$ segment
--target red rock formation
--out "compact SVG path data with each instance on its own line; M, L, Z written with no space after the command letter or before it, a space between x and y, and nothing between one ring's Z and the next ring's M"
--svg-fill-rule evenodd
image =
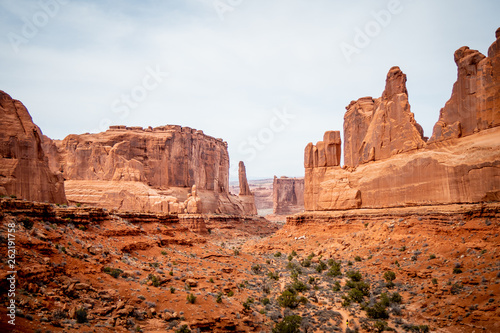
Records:
M246 175L246 169L243 161L239 161L239 197L243 204L245 213L251 215L256 215L257 211L255 203L255 198L253 194L250 190Z
M306 168L315 167L337 166L340 165L341 150L341 146L340 131L327 131L324 135L323 141L318 142L314 146L311 142L306 146L305 153L304 164Z
M291 178L285 177L277 178L275 175L273 185L273 214L282 215L289 215L304 211L304 178Z
M353 167L371 161L385 159L399 153L423 147L425 143L421 126L416 122L410 108L406 86L406 75L397 67L392 67L387 75L386 86L381 98L375 100L370 97L365 97L351 103L346 107L347 111L344 117L344 162L346 166Z
M0 91L0 195L14 195L20 198L34 201L60 203L66 203L62 176L53 173L49 168L47 159L42 148L42 132L33 122L31 117L26 108L20 101L12 99L7 93Z
M441 110L439 119L434 127L432 136L429 142L435 142L470 135L482 130L500 125L500 27L496 32L496 41L490 46L487 58L477 50L472 50L465 46L457 50L454 56L458 69L458 77L453 87L451 98Z
M500 197L500 123L499 113L500 89L498 82L498 65L499 31L497 31L497 40L490 48L488 59L476 52L462 47L455 55L459 69L459 78L454 87L452 98L441 111L440 119L434 129L434 134L429 144L424 142L420 126L416 123L410 110L405 83L406 77L396 66L389 71L384 92L380 99L363 98L349 105L344 119L345 167L325 166L320 152L324 146L308 144L305 151L305 210L340 210L362 208L375 208L498 201Z
M245 214L243 203L236 197L229 194L229 160L226 142L205 135L200 131L185 127L169 125L161 127L144 129L138 127L112 126L106 132L95 134L69 135L63 140L45 140L44 146L50 158L51 169L62 171L67 181L65 185L68 199L73 202L78 202L113 209L147 212L182 212L185 208L182 203L187 199L190 187L196 185L199 198L203 204L202 213L212 213Z
M239 194L240 196L245 195L252 195L247 179L246 174L246 169L243 161L239 161L239 169L238 173L239 177Z
M445 145L417 150L396 155L391 158L361 165L354 170L343 169L338 167L306 169L305 188L305 210L337 210L363 208L377 208L456 203L472 203L492 201L499 197L500 191L500 126L457 140L451 140Z

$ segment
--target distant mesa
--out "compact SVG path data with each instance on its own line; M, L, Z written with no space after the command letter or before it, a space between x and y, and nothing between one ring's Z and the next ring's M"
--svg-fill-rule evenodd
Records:
M253 196L249 191L240 197L229 194L229 158L226 141L205 135L202 131L175 125L169 125L152 128L112 126L105 132L94 134L68 135L64 140L52 140L42 134L21 102L15 100L0 90L0 159L0 194L36 201L56 203L75 203L123 211L181 213L215 213L245 215L257 214ZM243 178L246 183L246 174L243 166Z
M304 178L295 178L281 177L279 178L275 176L273 183L273 214L278 215L289 215L305 211L304 210Z
M410 108L406 86L406 75L397 67L391 68L387 74L385 90L380 98L364 97L350 103L346 108L344 119L344 168L337 162L340 151L340 131L325 132L324 140L314 145L309 142L304 151L305 185L304 201L306 210L313 211L392 207L499 201L500 193L500 30L496 31L497 40L490 46L487 57L476 51L464 46L455 52L455 59L458 69L458 76L450 99L441 111L431 138L424 137L422 128L415 120Z

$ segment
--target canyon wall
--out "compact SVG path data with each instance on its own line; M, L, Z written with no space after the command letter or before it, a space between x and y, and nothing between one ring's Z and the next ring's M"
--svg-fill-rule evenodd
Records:
M500 62L499 57L500 33L497 29L497 39L489 49L488 58L466 47L460 48L455 54L458 71L458 77L450 99L442 110L431 139L425 138L421 127L416 122L410 108L406 86L406 77L398 67L391 68L387 76L385 90L380 98L365 97L350 103L344 118L344 167L327 162L324 140L314 145L310 143L306 146L304 159L305 171L305 210L340 210L362 208L377 208L458 203L473 203L500 200ZM341 147L338 139L336 154Z
M8 195L32 201L59 203L67 203L64 190L63 179L60 173L52 173L42 147L42 132L33 122L31 117L26 108L20 101L12 99L7 93L0 91L0 195Z
M291 178L285 177L277 178L275 175L273 185L273 214L282 215L288 215L298 213L304 211L304 178Z
M460 48L455 52L454 57L458 70L458 77L453 87L451 98L441 110L438 122L435 124L430 142L442 141L452 138L457 138L473 134L479 131L500 125L500 27L496 32L496 41L488 48L488 58L478 51L465 46Z
M168 125L154 128L112 126L106 132L94 134L70 135L61 140L44 139L44 147L49 157L49 165L55 171L62 172L66 180L65 186L68 199L73 202L120 210L182 213L192 185L196 185L198 194L202 201L203 213L247 214L245 208L241 200L229 194L229 159L226 142L203 134L203 132L186 127Z

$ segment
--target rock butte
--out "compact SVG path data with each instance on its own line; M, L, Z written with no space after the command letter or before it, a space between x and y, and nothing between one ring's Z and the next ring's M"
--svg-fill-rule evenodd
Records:
M289 178L283 176L279 178L275 176L273 184L273 214L280 215L288 215L298 213L304 211L304 178Z
M181 213L185 211L190 188L195 185L201 203L197 213L254 214L254 210L247 208L250 195L243 196L245 203L236 196L229 194L229 159L226 142L206 135L201 131L174 125L169 125L153 128L111 126L106 132L95 134L70 135L62 140L52 140L44 137L44 147L49 157L49 165L53 171L63 173L66 180L65 185L67 198L72 202L87 204L111 209L150 212L164 212Z
M500 118L500 35L497 30L496 40L489 49L487 57L464 46L455 52L455 58L458 68L458 78L453 88L452 96L441 111L432 136L428 141L423 135L422 128L415 120L410 108L406 86L406 75L397 67L391 68L387 76L385 90L380 98L365 97L349 103L344 119L344 167L340 168L340 131L325 132L324 140L314 145L310 143L306 146L304 155L305 177L304 207L309 211L321 211L366 208L378 208L459 203L474 203L500 200Z

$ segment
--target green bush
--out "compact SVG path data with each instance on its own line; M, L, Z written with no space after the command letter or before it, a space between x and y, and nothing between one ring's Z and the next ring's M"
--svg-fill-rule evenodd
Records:
M359 256L357 256L353 259L357 262L361 262L362 260L363 259Z
M307 303L307 299L304 297L297 297L297 294L295 290L291 289L287 289L282 292L282 294L278 296L277 300L278 304L282 307L292 308L296 308L300 303L304 303L303 304Z
M429 257L430 261L431 260L436 258L436 255L435 254L431 254Z
M360 272L358 271L348 271L346 274L348 278L349 278L353 281L360 281L362 280L362 276Z
M301 262L301 265L304 267L310 267L311 265L311 260L307 258L305 259Z
M222 303L222 298L223 294L221 293L220 292L217 296L216 301L218 303Z
M383 293L382 293L380 297L380 302L383 306L387 307L392 304L400 304L402 301L402 297L399 293L395 292L391 294Z
M341 290L340 282L338 281L337 280L334 284L333 288L332 288L334 292L337 292Z
M387 282L395 280L396 276L396 274L392 271L388 271L384 272L384 278Z
M115 278L118 278L123 271L120 269L108 267L104 267L104 272L110 275Z
M195 296L191 293L189 294L188 294L186 298L188 302L188 303L193 304L194 304L196 300L196 296Z
M150 273L148 277L148 279L152 281L152 285L155 287L159 287L160 286L160 282L159 278L155 275L151 273Z
M275 324L275 326L272 330L272 333L297 333L301 331L299 329L303 318L297 315L290 315L292 316L287 316L280 322Z
M281 255L281 251L280 253L279 251L275 253L274 256L275 257L281 257L282 253Z
M365 311L366 311L368 317L374 319L388 319L389 315L387 311L385 306L381 303L376 302L373 306L369 306L365 307Z
M24 218L22 221L22 223L25 229L30 230L33 228L34 222L28 218Z
M427 325L423 325L413 326L413 325L409 327L409 330L413 332L420 333L428 333L429 331L429 327Z
M341 272L341 263L339 262L334 261L335 260L329 259L333 261L329 261L330 268L327 274L327 275L335 277L338 276L342 275Z
M382 332L386 330L388 328L387 323L388 322L377 320L374 324L373 329L374 327L375 332Z
M277 280L275 281L279 280L279 276L278 273L270 271L271 272L268 272L267 276L270 278L268 279Z
M254 299L250 297L248 297L246 301L242 304L243 306L246 310L250 310L251 306L251 304L255 303L254 302Z
M261 302L263 305L267 305L271 303L270 302L269 298L263 298L261 301Z
M299 280L296 280L288 287L292 288L298 292L302 292L308 290L308 288L306 284Z
M175 333L191 333L191 330L187 327L189 326L185 324L180 327L180 328L175 331Z
M453 269L453 274L461 274L462 272L461 268L457 267L456 267L454 268Z
M323 272L322 271L327 269L327 267L326 263L321 260L320 260L318 264L315 269L319 273Z
M348 296L352 301L359 303L361 303L363 300L364 295L363 292L358 289L354 288L349 291Z
M83 323L87 322L87 312L86 308L82 307L78 309L77 309L75 313L76 317L78 323Z
M254 265L253 264L252 269L251 267L253 273L255 274L259 274L261 271L262 267L258 264Z

